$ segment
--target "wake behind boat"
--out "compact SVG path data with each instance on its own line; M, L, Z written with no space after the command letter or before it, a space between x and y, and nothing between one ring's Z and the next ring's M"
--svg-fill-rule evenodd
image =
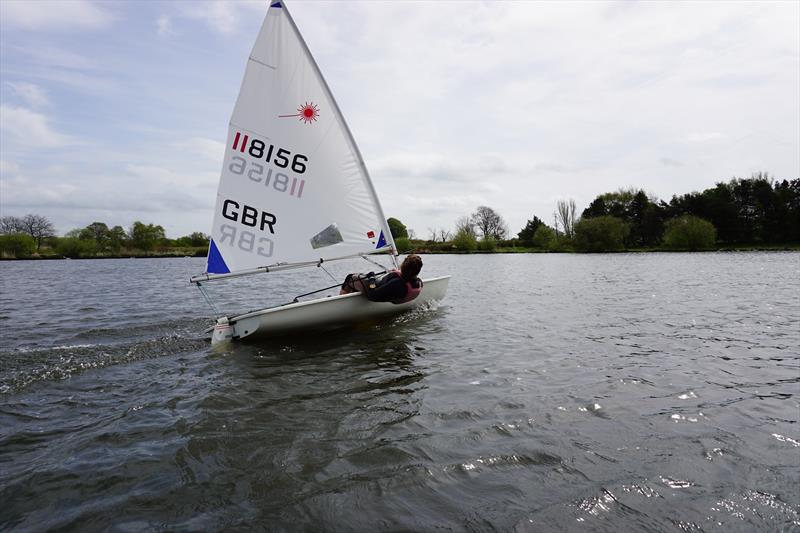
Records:
M397 249L364 161L328 86L282 1L272 2L251 53L229 127L226 149L219 186L205 273L190 278L203 291L203 282L238 276L317 266L327 262L387 253L397 269ZM236 316L218 318L213 340L253 338L281 334L301 329L331 327L398 313L445 297L449 276L423 280L423 289L414 300L402 304L371 302L359 294L342 295L259 310Z

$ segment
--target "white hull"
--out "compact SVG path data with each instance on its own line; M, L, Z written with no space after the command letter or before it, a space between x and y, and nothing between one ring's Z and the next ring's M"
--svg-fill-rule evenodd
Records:
M331 329L390 316L440 300L445 296L450 276L443 276L423 281L423 288L418 298L403 304L394 304L386 302L371 302L359 293L332 296L324 298L255 311L229 318L228 322L233 328L233 339L253 339L270 337L321 329Z

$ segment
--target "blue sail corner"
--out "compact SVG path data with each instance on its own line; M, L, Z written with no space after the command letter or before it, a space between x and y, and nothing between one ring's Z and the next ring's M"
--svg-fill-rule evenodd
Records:
M376 249L379 249L386 246L387 244L383 231L381 231L376 247Z
M209 250L207 260L207 273L224 274L231 272L230 271L212 238L210 242Z
M281 2L279 1L278 1L271 4L270 7L277 8L281 8L282 6Z

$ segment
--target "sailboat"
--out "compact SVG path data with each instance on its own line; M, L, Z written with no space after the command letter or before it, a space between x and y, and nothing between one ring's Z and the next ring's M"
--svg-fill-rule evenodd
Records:
M271 3L247 63L245 74L230 122L215 209L205 273L190 277L214 308L203 283L249 275L320 266L329 262L387 253L397 269L397 249L375 189L355 141L330 90L282 0ZM444 298L450 276L424 279L420 296L407 303L370 302L360 293L322 297L249 312L239 315L218 317L213 329L212 342L253 339L341 326L399 313Z

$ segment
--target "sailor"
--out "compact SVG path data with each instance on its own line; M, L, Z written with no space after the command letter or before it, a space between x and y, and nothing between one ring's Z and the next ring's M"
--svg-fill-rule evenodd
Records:
M422 259L417 255L411 254L402 262L400 270L390 270L383 276L379 278L373 273L363 274L349 274L342 285L340 294L346 294L354 292L363 292L370 301L381 302L389 302L397 304L409 302L417 297L421 291L423 283L418 277L422 267Z

